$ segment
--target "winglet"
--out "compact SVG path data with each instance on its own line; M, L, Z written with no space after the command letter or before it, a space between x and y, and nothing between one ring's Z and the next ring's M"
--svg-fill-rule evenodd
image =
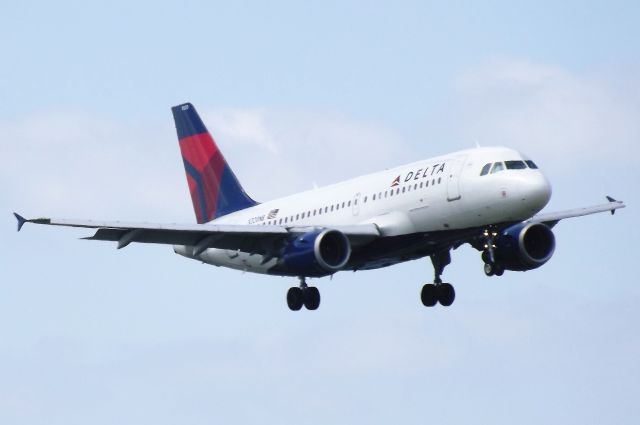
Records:
M607 200L612 203L620 203L620 201L618 201L615 199L609 196L606 196ZM609 212L611 212L611 215L615 215L615 209L613 209Z
M20 215L14 212L15 213L13 213L17 220L17 231L19 232L25 223L29 221Z

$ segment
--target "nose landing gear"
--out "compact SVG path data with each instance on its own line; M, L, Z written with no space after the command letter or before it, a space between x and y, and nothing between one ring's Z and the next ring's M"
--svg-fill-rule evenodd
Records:
M484 271L487 276L502 276L504 272L504 267L496 261L495 252L495 238L499 235L495 230L490 228L485 230L483 234L485 241L483 248L482 259L484 262Z

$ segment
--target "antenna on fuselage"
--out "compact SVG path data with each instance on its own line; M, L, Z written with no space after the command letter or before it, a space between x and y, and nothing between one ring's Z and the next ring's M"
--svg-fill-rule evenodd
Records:
M476 139L474 139L474 140L476 147L476 148L480 148L481 147L480 142Z

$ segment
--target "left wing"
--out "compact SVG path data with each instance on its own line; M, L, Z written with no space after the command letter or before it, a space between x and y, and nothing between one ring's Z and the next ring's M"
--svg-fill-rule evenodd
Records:
M258 225L172 224L129 223L117 221L111 222L103 222L87 220L75 220L44 218L27 219L18 214L14 213L18 223L18 232L25 223L98 229L94 235L82 239L91 240L116 241L118 250L133 242L195 246L194 253L197 255L208 248L216 248L241 251L254 254L272 255L281 247L284 240L313 230L317 228L311 226L293 227ZM380 236L377 226L373 224L344 226L330 226L330 228L343 232L354 246L363 245Z
M609 211L613 215L617 209L627 207L624 203L608 196L607 197L608 203L587 207L557 212L540 214L533 217L525 221L531 223L543 223L553 228L559 221L563 219L577 217Z

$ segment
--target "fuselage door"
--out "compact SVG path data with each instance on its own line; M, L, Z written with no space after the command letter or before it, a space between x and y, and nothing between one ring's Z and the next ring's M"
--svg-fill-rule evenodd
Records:
M361 193L356 193L352 201L352 213L354 216L358 216L360 211L360 203Z
M465 156L461 156L452 159L449 163L447 167L447 200L451 202L461 199L460 188L460 176L465 162L467 157Z

